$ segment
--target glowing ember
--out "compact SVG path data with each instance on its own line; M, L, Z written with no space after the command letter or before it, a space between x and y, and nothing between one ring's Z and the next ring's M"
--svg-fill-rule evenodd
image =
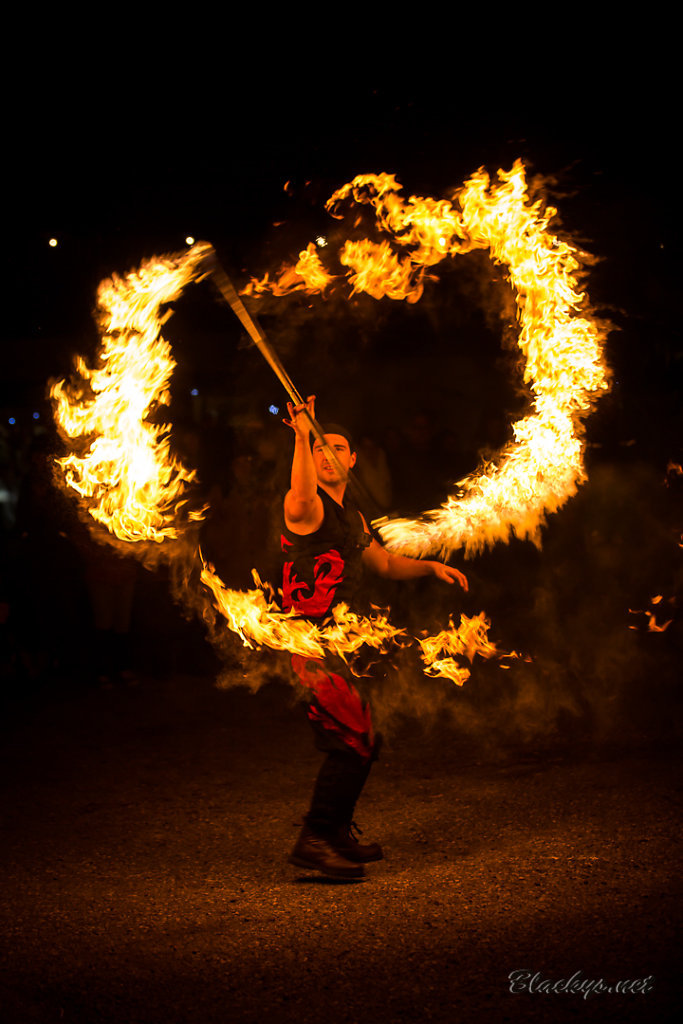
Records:
M657 623L654 613L648 613L648 630L651 632L664 632L674 620L670 619L661 624Z
M635 615L645 615L648 622L647 631L659 633L666 631L673 621L672 618L660 624L657 621L656 616L654 611L648 609L640 610L629 609L629 613ZM656 606L660 604L663 600L663 595L657 595L650 600L651 605ZM675 599L669 597L668 604L675 604ZM629 629L640 629L635 625L630 625Z
M81 357L77 359L78 382L57 382L51 389L56 423L75 451L58 461L66 484L82 497L89 514L121 541L161 541L178 537L184 520L201 518L201 513L185 512L187 488L197 477L170 454L170 427L151 424L146 420L153 407L169 402L168 388L175 363L160 330L170 313L161 313L161 306L177 298L187 283L203 275L202 264L211 246L199 244L181 255L150 260L124 278L114 276L100 284L97 297L102 338L98 368L89 368Z

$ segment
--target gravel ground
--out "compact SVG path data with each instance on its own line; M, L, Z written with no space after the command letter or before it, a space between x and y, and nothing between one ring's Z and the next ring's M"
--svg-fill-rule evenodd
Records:
M318 1021L666 1021L679 999L680 756L670 749L611 750L578 757L524 750L493 763L444 733L436 740L413 734L393 741L374 770L357 813L367 839L381 840L387 857L360 883L340 883L300 871L286 864L319 762L307 724L283 685L270 684L255 696L242 689L217 691L209 678L173 677L123 689L47 693L12 707L5 720L3 788L0 1018L5 1022L145 1022ZM641 993L510 991L509 974L516 970L538 975L532 987L561 980L619 982L644 978Z

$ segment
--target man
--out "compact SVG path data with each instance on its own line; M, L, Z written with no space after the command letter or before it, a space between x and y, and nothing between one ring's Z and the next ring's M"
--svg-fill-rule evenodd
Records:
M315 395L302 405L288 404L289 420L283 421L294 430L295 441L290 488L284 499L284 528L281 539L283 555L283 610L294 610L317 622L325 619L335 605L343 601L352 607L363 565L382 576L394 579L409 579L431 574L450 584L457 581L466 591L468 582L461 572L436 561L416 560L387 552L371 535L361 513L344 502L348 474L357 460L352 440L343 426L331 425L323 428L325 446L317 438L310 444ZM353 834L353 812L378 750L368 706L364 705L341 659L328 656L324 661L293 655L291 664L306 692L308 715L316 733L318 745L327 755L317 779L309 812L289 862L334 877L352 879L364 876L364 863L383 858L379 844L359 844ZM330 448L336 457L336 466L328 453Z

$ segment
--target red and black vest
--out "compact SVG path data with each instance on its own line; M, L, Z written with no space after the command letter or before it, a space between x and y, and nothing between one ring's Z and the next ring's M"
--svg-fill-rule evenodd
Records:
M282 606L284 611L293 610L309 619L324 619L336 604L343 602L353 608L362 570L361 561L363 551L372 540L365 530L362 518L358 510L350 505L340 505L322 489L318 488L324 511L323 522L316 532L304 536L292 533L283 523L281 542L283 561L282 584Z

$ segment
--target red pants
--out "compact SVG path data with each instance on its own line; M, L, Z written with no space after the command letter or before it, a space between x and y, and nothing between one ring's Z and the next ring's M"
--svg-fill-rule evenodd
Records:
M324 661L293 654L291 660L293 670L307 693L307 714L315 732L319 748L326 751L338 750L355 752L365 762L372 758L375 747L375 738L369 706L363 702L351 680L348 668L341 658L329 657Z

